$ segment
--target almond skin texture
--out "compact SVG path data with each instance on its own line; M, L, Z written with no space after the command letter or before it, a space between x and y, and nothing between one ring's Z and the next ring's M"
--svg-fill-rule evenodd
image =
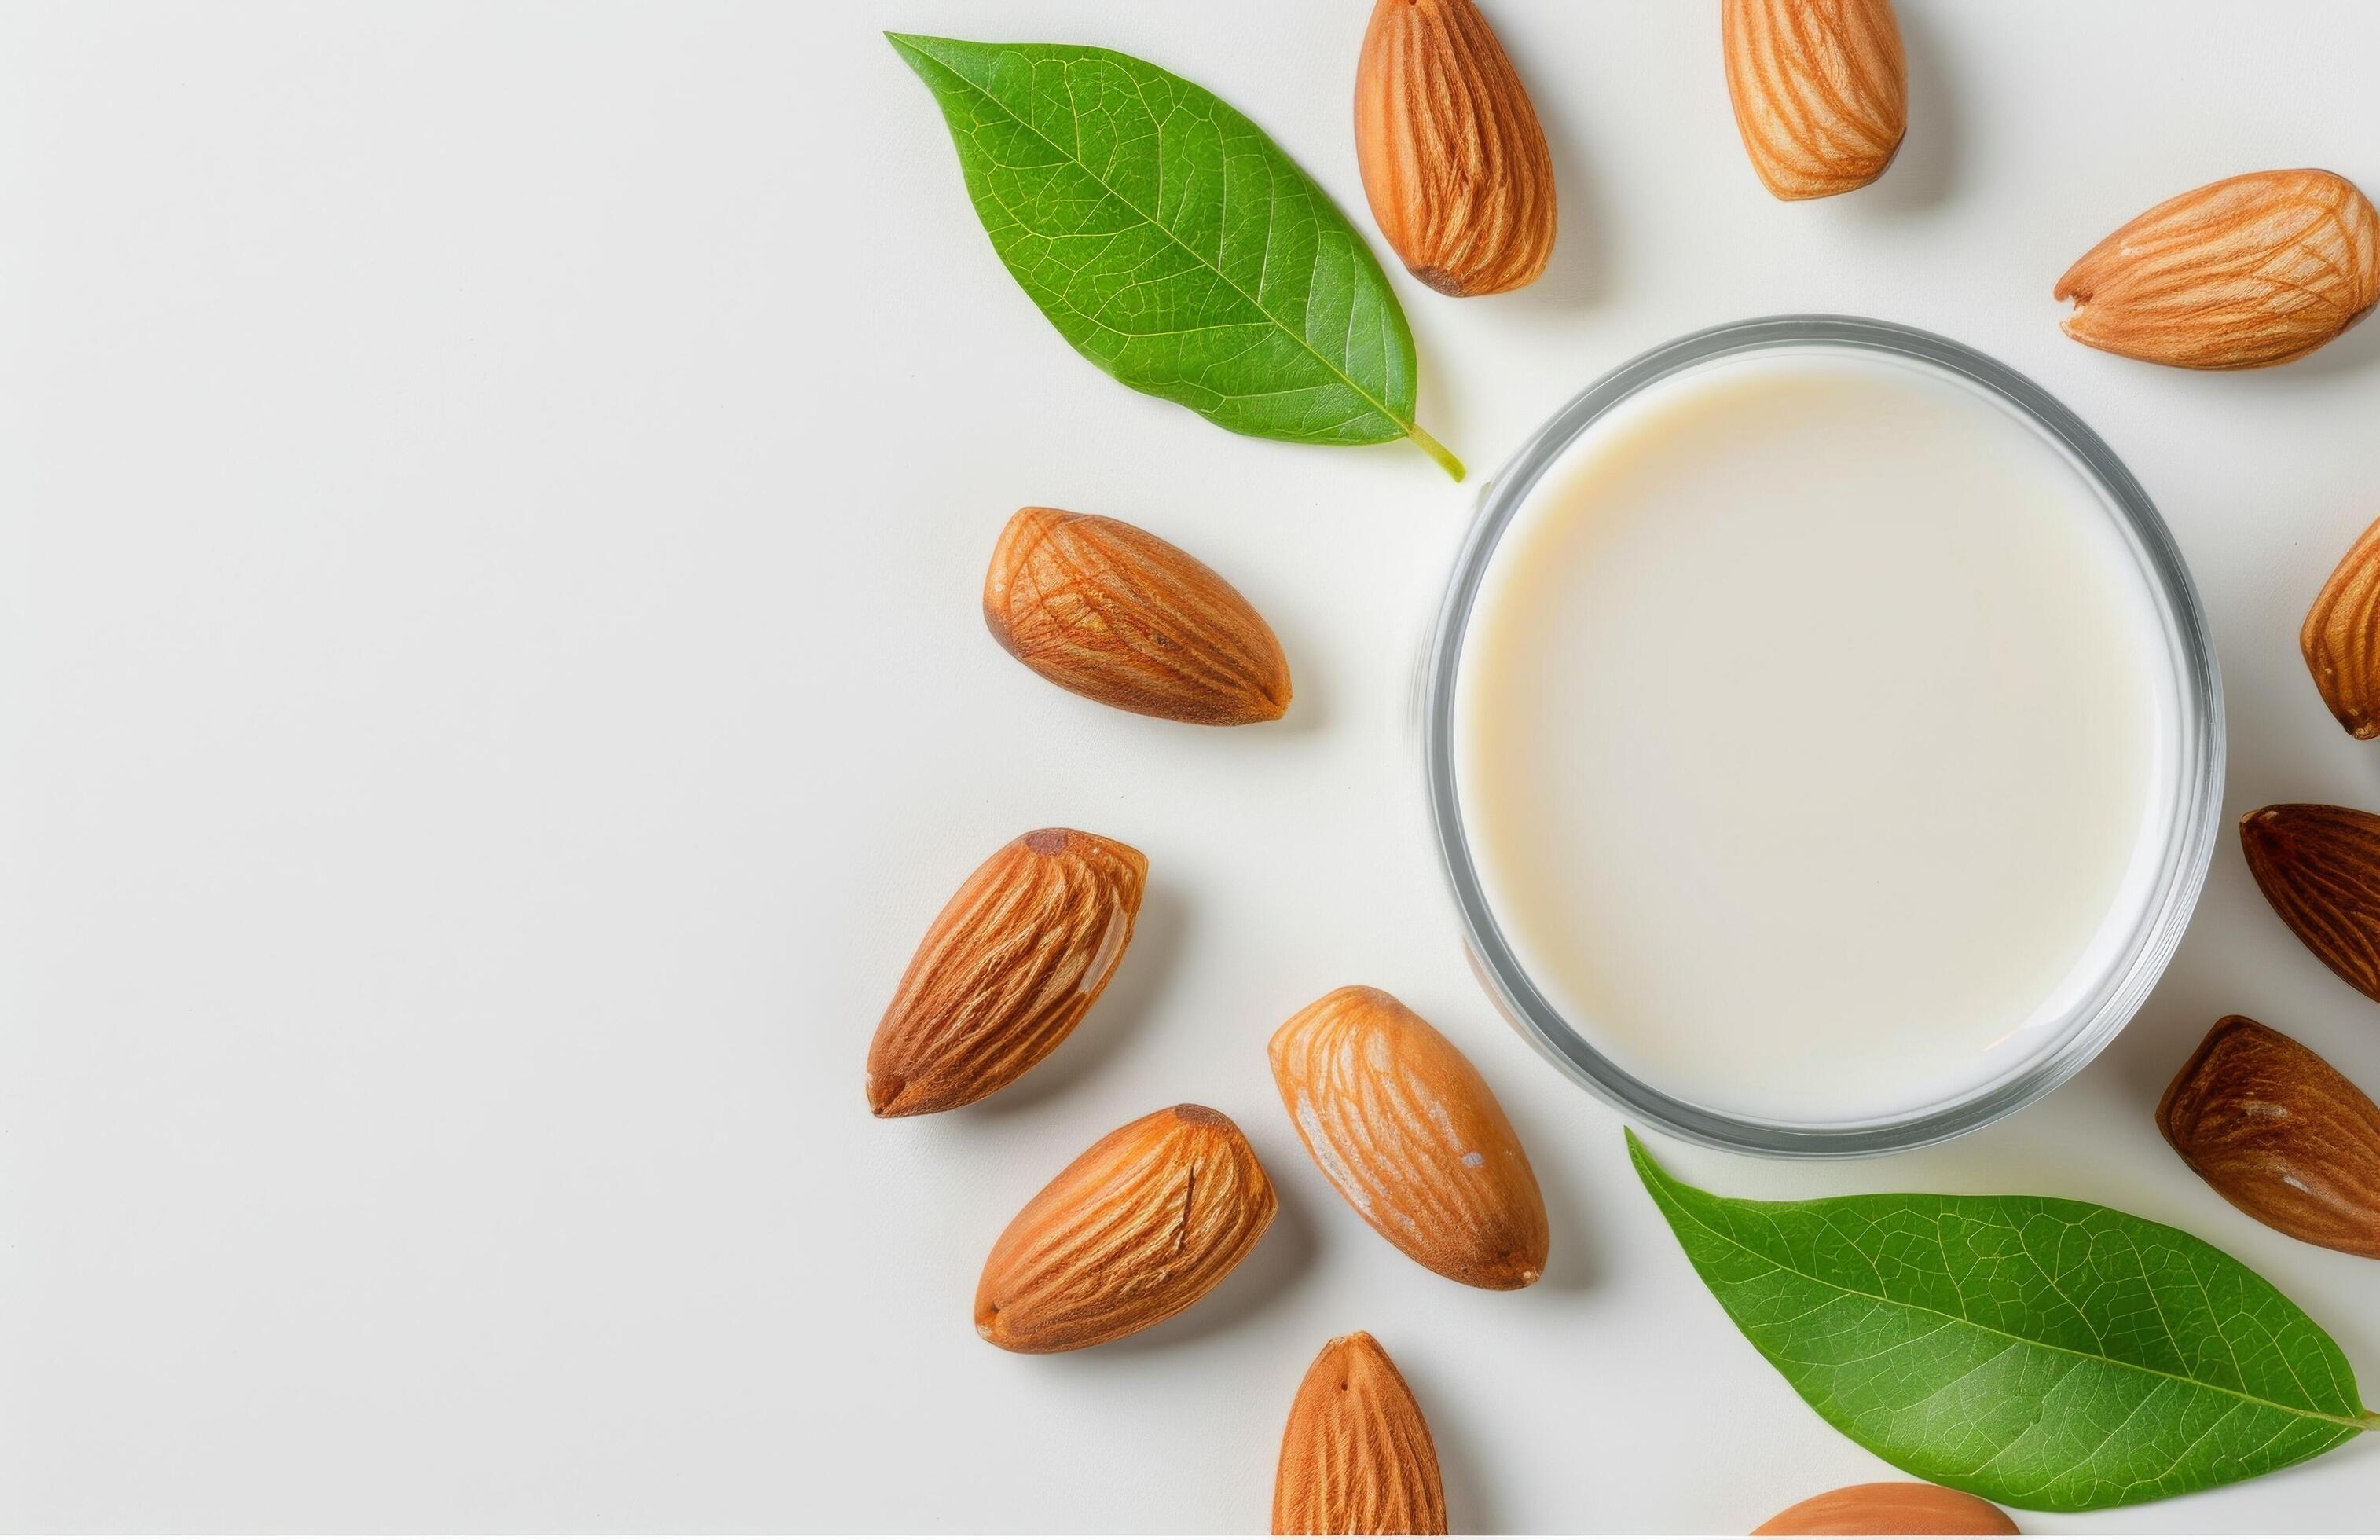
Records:
M1252 1148L1231 1119L1205 1106L1184 1104L1148 1115L1106 1135L1066 1168L1017 1214L993 1245L979 1280L973 1311L977 1330L987 1341L1012 1352L1045 1353L1092 1346L1151 1327L1196 1303L1236 1266L1257 1241L1276 1212L1276 1195Z
M1924 1483L1884 1482L1847 1486L1824 1493L1786 1509L1751 1532L1755 1535L2013 1535L2022 1532L1998 1507L1972 1495Z
M995 548L985 580L982 612L994 639L1036 673L1076 694L1127 711L1199 724L1235 725L1279 719L1292 699L1288 664L1271 630L1237 590L1205 564L1161 539L1117 519L1028 506L1013 515Z
M1508 292L1536 281L1549 261L1557 226L1555 188L1547 141L1532 104L1495 33L1472 0L1378 0L1362 44L1355 93L1355 133L1359 167L1371 210L1384 237L1416 278L1444 295L1462 297Z
M1148 870L1145 855L1126 844L1076 831L1043 828L1005 844L976 870L943 908L920 943L870 1041L865 1085L870 1108L880 1118L938 1111L970 1103L1009 1084L1046 1056L1072 1031L1106 986L1131 939Z
M1549 1246L1547 1210L1527 1158L1493 1093L1455 1045L1394 998L1376 988L1351 987L1334 990L1289 1019L1270 1039L1270 1062L1285 1108L1317 1165L1345 1199L1386 1239L1429 1269L1463 1283L1496 1291L1524 1288L1542 1276Z
M2328 578L2307 614L2300 636L2301 651L2322 697L2340 724L2358 740L2380 735L2380 521L2375 521L2357 540Z
M2380 818L2358 810L2326 805L2295 804L2268 806L2245 815L2240 823L2240 839L2250 871L2275 911L2316 957L2349 984L2380 1000Z
M2166 1092L2155 1113L2159 1129L2182 1159L2228 1202L2271 1228L2313 1244L2380 1259L2380 1108L2324 1059L2291 1037L2236 1014L2216 1023Z
M2249 369L2286 362L2319 348L2362 319L2380 297L2380 216L2356 186L2327 171L2301 169L2249 174L2216 182L2160 203L2107 236L2071 267L2058 283L2054 297L2077 303L2062 326L2068 335L2090 346L2145 361L2205 370Z
M1272 1532L1277 1534L1444 1534L1448 1532L1440 1475L1434 1445L1421 1411L1396 1366L1368 1332L1332 1339L1313 1362L1296 1393L1282 1440L1273 1501Z
M1882 175L1898 152L1906 131L1906 68L1902 43L1889 0L1721 0L1721 34L1729 91L1742 140L1755 172L1768 190L1779 200L1799 200L1836 195L1864 187Z

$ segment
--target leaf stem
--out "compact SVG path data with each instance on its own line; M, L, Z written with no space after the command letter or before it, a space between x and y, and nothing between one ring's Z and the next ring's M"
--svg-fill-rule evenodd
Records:
M1459 458L1416 423L1407 425L1408 436L1457 482L1463 481L1466 470Z

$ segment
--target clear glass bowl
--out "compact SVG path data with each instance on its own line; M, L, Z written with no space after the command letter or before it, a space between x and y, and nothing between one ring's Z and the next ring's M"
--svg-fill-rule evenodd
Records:
M1421 705L1427 795L1437 841L1476 972L1507 1017L1557 1066L1633 1120L1712 1146L1761 1155L1810 1158L1865 1156L1906 1150L1964 1134L2023 1107L2065 1081L2096 1055L2132 1016L2168 964L2186 927L2210 863L2220 809L2224 760L2222 697L2215 651L2196 589L2167 527L2143 489L2102 440L2055 398L2022 375L1964 346L1916 329L1867 319L1815 315L1760 318L1689 334L1633 359L1589 386L1528 438L1482 491L1475 521L1458 554L1430 641ZM2031 420L2094 482L2127 536L2155 602L2177 687L2179 744L2163 851L2136 929L2035 1056L1956 1097L1890 1117L1856 1122L1790 1122L1718 1111L1675 1097L1613 1063L1541 996L1500 930L1468 847L1457 793L1452 724L1460 660L1474 603L1498 542L1537 481L1579 436L1619 404L1671 375L1736 355L1809 346L1868 351L1934 366L1965 379Z

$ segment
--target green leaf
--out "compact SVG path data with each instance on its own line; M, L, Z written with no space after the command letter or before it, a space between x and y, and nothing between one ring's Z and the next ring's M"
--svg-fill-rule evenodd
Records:
M1847 1436L1912 1474L2013 1506L2071 1511L2165 1498L2254 1476L2305 1460L2380 1424L2360 1402L2351 1368L2335 1341L2297 1307L2234 1258L2175 1229L2087 1203L2042 1197L1883 1194L1781 1204L1720 1197L1677 1182L1630 1133L1631 1158L1697 1271L1744 1335L1818 1413Z
M1361 444L1411 438L1459 480L1463 467L1415 421L1415 352L1402 309L1367 246L1318 187L1253 123L1207 91L1153 65L1110 50L1053 44L997 44L887 33L890 42L935 94L951 129L971 199L995 249L1017 281L1075 348L1127 386L1182 404L1232 431L1295 442Z

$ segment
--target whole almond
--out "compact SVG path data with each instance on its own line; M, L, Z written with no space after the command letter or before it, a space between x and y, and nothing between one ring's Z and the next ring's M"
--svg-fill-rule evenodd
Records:
M1542 274L1553 249L1557 221L1555 188L1547 141L1532 104L1494 31L1472 0L1378 0L1361 46L1355 94L1355 138L1360 173L1373 214L1383 236L1414 276L1442 294L1460 297L1501 293L1524 286Z
M2155 1118L2162 1134L2182 1159L2228 1202L2270 1227L2312 1244L2380 1259L2380 1107L2319 1055L2283 1034L2237 1014L2218 1021L2179 1073L2159 1103Z
M995 640L1035 673L1074 693L1128 711L1200 724L1234 725L1279 719L1292 699L1288 664L1270 628L1235 588L1202 563L1157 536L1113 518L1026 506L1009 520L993 552L983 590L983 615Z
M2250 872L2276 912L2314 955L2346 982L2380 1000L2380 818L2359 810L2327 805L2296 804L2267 806L2244 815L2239 830Z
M2380 520L2366 528L2333 571L2309 611L2300 635L2301 651L2322 697L2341 725L2359 740L2380 735Z
M2071 266L2057 284L2054 297L2077 303L2062 326L2068 335L2090 346L2143 360L2195 369L2229 370L2276 365L2312 352L2359 321L2380 298L2380 215L2355 185L2325 170L2298 169L2249 174L2217 181L2160 203L2113 232Z
M1883 175L1903 140L1907 119L1906 67L1902 44L1890 0L1721 0L1722 45L1730 95L1742 139L1755 172L1768 190L1779 200L1799 200L1840 194L1865 186Z
M1154 1326L1199 1300L1239 1263L1269 1225L1276 1210L1275 1192L1243 1134L1227 1116L1206 1107L1184 1103L1144 1117L1108 1134L1071 1163L1018 1213L995 1243L980 1276L973 1311L978 1333L1000 1348L1021 1352L1056 1352L1095 1345Z
M1311 1364L1295 1395L1281 1442L1272 1510L1272 1532L1277 1534L1444 1534L1448 1532L1440 1474L1432 1437L1417 1403L1393 1363L1367 1332L1332 1339Z
M978 867L943 908L918 946L873 1037L867 1060L866 1088L870 1108L880 1118L938 1111L973 1102L1016 1079L1064 1040L1104 988L1131 939L1145 884L1147 860L1139 851L1115 841L1067 829L1040 829L1008 843Z
M1543 1198L1521 1143L1489 1087L1455 1046L1396 999L1376 988L1348 986L1330 993L1290 1018L1270 1039L1269 1061L1283 1103L1314 1160L1337 1190L1376 1231L1423 1266L1457 1281L1496 1291L1522 1288L1541 1277L1548 1251L1548 1225Z
M1841 1487L1817 1496L1786 1509L1751 1532L1755 1535L2009 1535L2022 1533L2003 1510L1978 1497L1925 1483L1881 1482Z

